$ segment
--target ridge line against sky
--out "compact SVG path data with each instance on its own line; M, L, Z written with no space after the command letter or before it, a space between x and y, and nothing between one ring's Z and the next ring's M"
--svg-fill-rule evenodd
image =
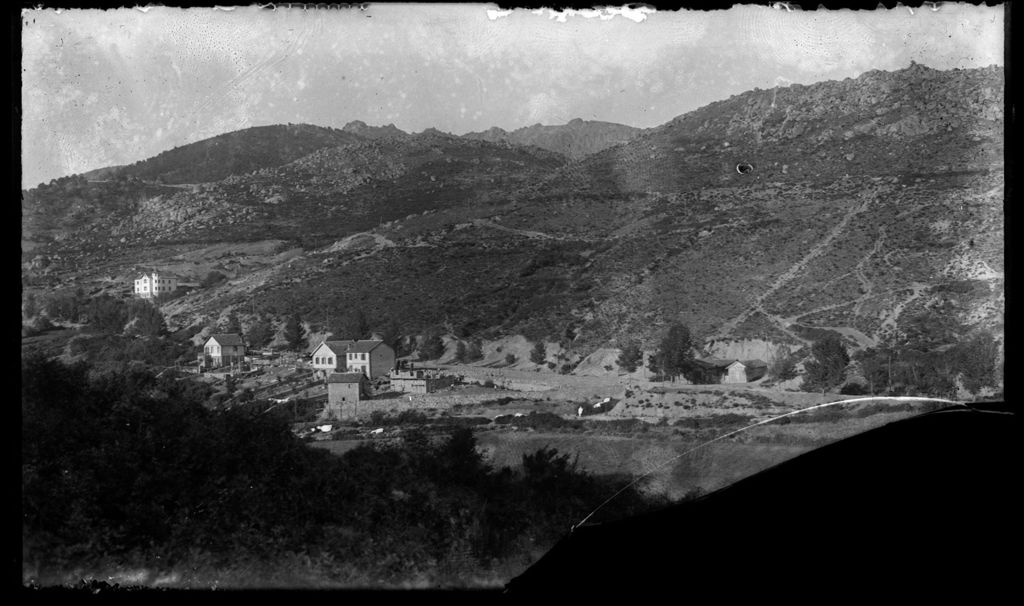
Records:
M253 126L305 123L337 128L357 119L373 126L390 124L411 133L431 128L460 135L496 126L508 131L536 124L564 124L575 118L650 128L705 105L750 90L855 77L869 70L898 71L914 61L939 70L1004 65L1004 8L949 3L935 10L898 8L867 11L784 11L762 6L741 6L719 11L647 12L639 16L497 10L497 5L369 5L366 9L332 10L235 8L230 10L164 8L100 10L25 9L22 14L22 188L29 188L58 177L141 160L181 145Z

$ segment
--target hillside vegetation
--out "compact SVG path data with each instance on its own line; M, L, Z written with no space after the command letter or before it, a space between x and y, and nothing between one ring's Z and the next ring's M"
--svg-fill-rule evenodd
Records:
M922 318L940 319L955 328L929 347L948 347L983 328L1001 337L1003 326L1003 74L998 68L940 71L914 65L898 72L869 72L855 79L750 91L690 112L654 129L633 133L609 127L604 142L620 136L630 140L583 156L585 145L556 153L496 132L458 137L431 130L413 136L353 123L343 131L282 127L297 142L286 155L266 156L255 146L252 157L216 170L236 171L218 181L185 188L167 188L133 176L98 184L75 178L24 193L28 246L23 257L24 285L33 290L69 282L105 289L138 264L172 267L198 282L215 262L228 280L209 288L201 288L165 306L172 329L202 324L234 307L245 316L299 313L309 322L326 325L349 309L360 308L375 324L396 323L406 336L437 329L461 337L495 338L515 334L559 342L573 360L632 339L649 349L673 322L684 322L699 340L759 339L798 348L831 331L853 349L873 348ZM259 242L275 242L273 252L261 255L229 251ZM197 164L219 147L209 143L188 153ZM217 259L182 261L214 247L224 251ZM565 127L595 129L595 123L574 121Z

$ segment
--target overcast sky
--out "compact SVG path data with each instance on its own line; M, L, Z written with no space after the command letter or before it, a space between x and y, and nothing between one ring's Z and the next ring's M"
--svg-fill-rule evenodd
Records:
M430 126L457 134L498 126L508 130L535 124L562 124L576 118L650 127L712 102L747 90L854 77L870 69L900 70L912 60L940 69L1003 65L1003 8L944 3L940 8L801 12L750 5L721 11L649 12L600 16L517 10L506 13L493 5L407 5L345 10L164 8L107 10L25 10L22 17L23 188L69 174L140 160L170 148L233 130L265 124L304 123L340 127L353 120L418 132Z

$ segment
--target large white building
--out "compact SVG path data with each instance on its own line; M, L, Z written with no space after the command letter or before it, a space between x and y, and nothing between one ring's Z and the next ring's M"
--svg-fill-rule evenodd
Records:
M393 349L379 340L325 340L320 343L310 355L313 368L325 376L333 372L347 373L360 372L370 379L387 375L395 365L395 353Z
M155 272L149 274L144 274L134 280L134 294L139 297L144 298L152 298L162 294L166 294L172 292L177 289L177 279L171 276L164 275L162 276Z

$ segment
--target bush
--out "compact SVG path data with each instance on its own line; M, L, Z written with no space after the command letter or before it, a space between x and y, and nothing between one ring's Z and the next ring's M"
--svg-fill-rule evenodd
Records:
M631 373L636 371L642 360L642 352L638 343L632 341L623 346L617 361L619 367ZM611 371L612 367L609 365L605 369Z
M212 288L226 281L227 277L223 273L216 271L211 271L200 281L199 286L202 288Z
M517 359L515 355L510 353L505 356L505 360L506 364L510 366L516 363Z
M543 341L538 341L535 345L530 354L530 361L536 364L543 364L546 359L546 350ZM549 367L554 368L553 362Z
M866 387L858 383L847 383L840 388L839 393L845 395L864 395L868 393Z

